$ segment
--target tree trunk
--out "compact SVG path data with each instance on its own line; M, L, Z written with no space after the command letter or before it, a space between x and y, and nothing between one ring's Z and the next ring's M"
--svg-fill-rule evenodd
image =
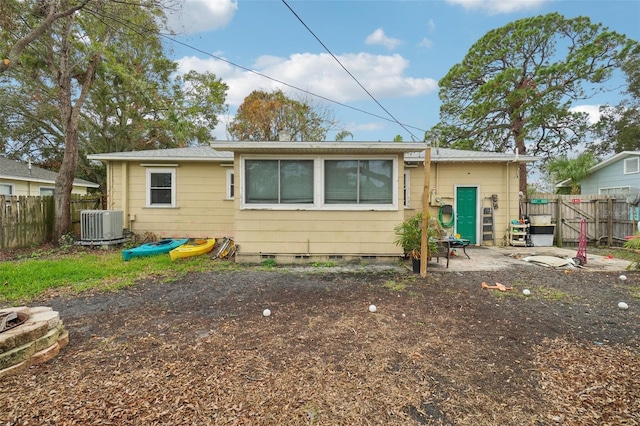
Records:
M62 48L57 56L59 60L57 78L60 115L65 137L65 150L63 160L55 183L55 241L59 242L61 237L69 233L71 228L71 196L78 160L78 142L80 113L92 83L95 70L100 57L100 53L95 53L87 59L86 69L80 72L78 67L70 64L71 34L73 15L67 17L65 31L62 36ZM78 95L73 104L73 96L77 91ZM81 86L74 88L74 80ZM55 66L53 58L50 64Z
M78 123L74 126L70 126L66 129L65 136L65 150L63 160L55 182L55 236L57 241L63 236L70 233L71 227L71 196L78 157Z
M524 127L524 120L521 116L514 119L512 126L512 130L515 141L515 151L518 156L522 156L526 155L526 149ZM527 170L526 163L521 162L518 164L519 170L519 191L526 195L527 193Z

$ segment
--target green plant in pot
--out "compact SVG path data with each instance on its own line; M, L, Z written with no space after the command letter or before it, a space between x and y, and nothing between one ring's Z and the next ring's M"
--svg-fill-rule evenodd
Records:
M394 228L395 233L397 237L394 243L403 248L405 255L412 259L420 259L421 255L422 237L422 222L423 218L422 211L401 223ZM437 239L442 236L442 229L436 219L427 215L427 243L428 257L430 253L437 253L438 250Z

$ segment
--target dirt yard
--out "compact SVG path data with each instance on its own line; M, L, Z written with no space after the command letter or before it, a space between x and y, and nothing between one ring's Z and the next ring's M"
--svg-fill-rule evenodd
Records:
M238 271L195 274L174 282L147 281L120 292L55 297L34 302L58 310L70 335L70 343L55 359L3 380L0 395L0 424L5 425L532 425L640 425L640 274L626 272L627 281L619 279L620 271L554 269L514 262L505 268L469 271L455 269L456 258L448 270L436 265L424 280L403 267L387 268L245 268ZM482 282L513 287L509 292L482 288ZM628 303L629 310L618 309L620 300ZM268 318L261 315L266 307L273 313ZM378 308L374 314L367 310L372 303ZM471 256L477 258L480 251L472 250Z

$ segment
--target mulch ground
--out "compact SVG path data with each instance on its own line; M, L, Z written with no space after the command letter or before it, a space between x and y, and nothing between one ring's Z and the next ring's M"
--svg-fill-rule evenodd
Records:
M527 267L488 272L430 273L425 280L404 269L385 270L361 268L351 272L277 268L267 271L249 267L238 271L198 273L170 283L150 280L118 292L53 297L33 302L58 310L70 335L70 343L55 359L3 380L0 395L0 424L13 425L413 425L640 425L640 275L628 273L624 282L615 274ZM481 289L481 282L515 287L509 292ZM629 310L618 309L618 301L627 301ZM377 313L368 312L369 304L377 305ZM266 307L273 312L268 318L261 314ZM531 289L530 297L522 295L523 288Z

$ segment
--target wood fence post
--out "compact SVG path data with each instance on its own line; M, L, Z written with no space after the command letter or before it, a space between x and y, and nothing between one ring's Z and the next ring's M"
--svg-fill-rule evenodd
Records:
M601 227L600 221L599 206L600 202L598 199L594 199L596 200L593 200L595 209L594 214L595 227L594 228L594 237L596 240L596 244L598 243L598 239L600 234L599 228Z
M563 225L562 212L562 203L560 198L556 196L556 230L557 232L556 243L558 247L563 247L563 230L562 223Z
M607 201L608 212L607 231L607 241L608 247L612 247L613 245L613 199L609 198ZM597 234L596 237L597 239Z

